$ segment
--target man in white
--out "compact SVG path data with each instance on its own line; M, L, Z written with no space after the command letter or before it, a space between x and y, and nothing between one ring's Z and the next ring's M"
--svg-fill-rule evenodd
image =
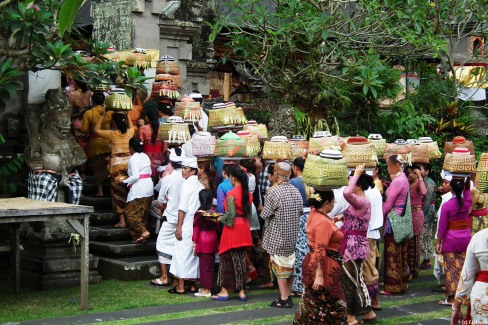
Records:
M203 109L203 98L201 93L197 91L194 91L188 95L188 96L196 101L200 102L201 110L201 118L197 125L196 126L198 130L198 131L202 131L206 132L208 127L208 116Z
M178 280L178 285L169 291L171 294L183 294L186 292L184 284L184 280L188 280L191 282L189 286L191 292L196 291L194 281L199 278L199 262L198 257L193 254L193 245L192 240L194 215L200 206L199 197L199 192L204 188L198 178L198 165L195 157L185 159L182 163L182 176L186 179L182 185L180 191L180 199L178 207L178 218L175 235L176 239L174 254L170 268L170 273L174 275Z
M369 242L370 254L363 264L363 275L372 303L372 310L380 310L382 309L377 298L379 282L379 274L376 265L376 260L379 256L379 252L377 244L377 240L380 239L380 233L379 228L383 227L383 221L382 196L378 188L375 187L364 192L371 205L371 218L368 227L367 237Z
M170 265L174 254L174 248L176 240L175 235L177 227L178 217L178 208L180 200L180 192L182 185L185 180L182 175L182 168L181 163L185 157L184 153L180 148L170 149L170 154L169 159L171 164L174 169L172 173L162 179L157 202L166 205L163 215L167 220L163 223L159 232L156 244L156 248L161 269L161 277L151 281L151 284L159 286L169 285L168 276L168 265Z

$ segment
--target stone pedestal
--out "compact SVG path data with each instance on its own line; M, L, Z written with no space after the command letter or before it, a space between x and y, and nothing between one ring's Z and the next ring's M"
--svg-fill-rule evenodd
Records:
M24 249L21 253L21 280L22 286L40 290L44 290L80 286L80 273L81 265L79 247L75 252L71 243L68 243L70 236L70 232L57 233L52 231L47 221L41 228L41 232L29 231L24 231L21 237L21 242ZM101 282L101 277L98 273L97 269L99 259L90 254L89 267L90 268L89 279L89 284L95 284Z

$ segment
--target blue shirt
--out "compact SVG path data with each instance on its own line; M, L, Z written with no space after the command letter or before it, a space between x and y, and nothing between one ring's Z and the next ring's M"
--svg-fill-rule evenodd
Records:
M297 177L290 180L289 183L299 190L300 193L302 197L304 208L306 205L306 196L305 189L304 185L302 181L302 177Z
M219 213L223 213L225 212L224 208L224 204L226 196L226 195L229 191L233 189L233 186L230 181L230 178L226 178L221 184L220 183L217 189L217 201L216 212Z

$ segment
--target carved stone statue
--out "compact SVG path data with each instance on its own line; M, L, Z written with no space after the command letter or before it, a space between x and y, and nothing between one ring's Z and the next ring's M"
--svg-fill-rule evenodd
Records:
M85 153L75 140L70 131L71 127L70 113L70 109L68 101L62 89L51 89L46 92L46 103L42 105L41 109L30 109L27 114L26 120L29 137L29 145L25 150L24 155L26 163L31 169L31 174L48 174L56 176L61 176L59 183L61 187L66 187L70 186L70 178L76 175L70 173L74 167L83 164L87 159Z

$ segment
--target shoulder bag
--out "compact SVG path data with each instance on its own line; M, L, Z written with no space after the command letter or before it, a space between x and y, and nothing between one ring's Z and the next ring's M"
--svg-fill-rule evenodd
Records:
M392 209L388 214L393 234L393 238L395 243L399 244L404 242L414 237L412 219L412 215L410 197L410 193L408 192L404 211L401 216Z

